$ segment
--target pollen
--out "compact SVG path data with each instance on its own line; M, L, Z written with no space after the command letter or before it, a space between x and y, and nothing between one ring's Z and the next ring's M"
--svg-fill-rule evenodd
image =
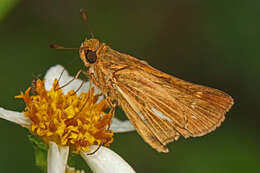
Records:
M69 146L75 149L76 152L82 151L87 152L91 145L102 145L109 146L113 141L113 132L108 129L110 125L112 117L112 113L108 111L108 105L105 99L98 102L99 95L94 95L94 88L92 88L86 93L82 93L78 96L73 89L64 95L56 79L54 82L51 91L46 91L43 81L37 80L35 89L36 93L35 95L30 95L31 87L15 98L22 98L26 104L25 113L24 111L25 116L29 117L31 121L31 132L43 139L46 143L53 141L62 146Z

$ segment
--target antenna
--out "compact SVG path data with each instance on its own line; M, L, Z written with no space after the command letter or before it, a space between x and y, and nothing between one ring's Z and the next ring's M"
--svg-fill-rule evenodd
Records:
M52 48L59 50L77 50L80 48L66 48L62 46L55 44L50 44L49 47Z
M86 12L85 9L81 8L83 9L80 9L80 13L82 17L82 19L85 21L83 22L88 22L87 21L88 17ZM87 27L90 32L92 38L94 38L94 35L91 30L88 24L89 23L87 23Z

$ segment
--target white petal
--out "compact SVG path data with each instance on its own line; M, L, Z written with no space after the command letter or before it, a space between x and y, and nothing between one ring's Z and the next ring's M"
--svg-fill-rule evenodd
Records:
M60 65L55 65L57 66L50 67L46 73L44 78L45 80L45 86L46 90L50 90L52 87L52 86L54 79L59 79L59 77L61 74L64 68L64 67ZM68 76L68 72L65 70L62 75L64 76L62 77L64 77Z
M6 110L0 107L0 118L2 118L7 120L18 124L24 127L29 128L31 125L30 120L29 118L24 116L24 113L17 112L15 111Z
M44 78L45 80L45 84L46 90L50 90L52 87L52 86L54 79L59 79L59 78L61 74L61 77L59 81L59 85L62 86L64 85L73 79L73 77L69 75L68 71L62 66L61 65L57 65L52 67L47 71L47 72ZM63 92L66 93L71 90L73 89L75 90L79 88L82 82L81 80L77 79L75 79L68 85L62 88ZM89 83L87 81L81 88L79 92L86 91L88 91L89 87ZM64 73L63 71L64 69Z
M68 71L66 70L63 69L65 69L64 67L60 65L57 65L50 68L49 69L46 73L45 78L44 76L46 90L50 90L52 87L52 86L54 79L59 79L60 75L62 74L62 75L59 81L59 85L62 86L66 84L73 79L73 77L69 75ZM62 88L62 89L65 94L69 91L73 89L74 90L76 90L81 86L82 80L78 79L74 79L70 84ZM84 82L83 86L81 87L77 93L78 94L80 94L82 92L87 92L89 89L89 82ZM95 94L96 94L101 91L93 84L92 85L95 89ZM64 70L64 72L62 71Z
M69 152L69 147L58 147L56 143L50 141L49 144L48 156L47 165L47 172L50 173L65 173L67 163Z
M113 129L113 132L117 133L126 132L135 131L135 128L128 120L122 121L116 118L113 118L110 128L112 131Z
M91 155L87 155L87 153L83 152L80 153L83 158L87 163L91 169L94 173L135 173L135 172L131 166L123 159L117 154L111 150L107 148L102 146L97 152ZM92 146L90 151L88 153L95 151L98 146Z

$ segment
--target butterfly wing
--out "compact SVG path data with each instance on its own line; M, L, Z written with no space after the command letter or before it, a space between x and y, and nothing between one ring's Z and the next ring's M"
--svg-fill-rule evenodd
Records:
M161 152L169 152L165 145L170 142L177 139L181 135L187 138L191 136L195 137L204 135L216 129L225 118L225 113L229 110L233 103L233 99L227 94L221 91L203 86L190 83L161 72L155 69L144 62L138 61L133 65L129 64L122 69L117 71L114 75L115 81L115 88L120 98L119 103L122 108L139 133L149 145Z

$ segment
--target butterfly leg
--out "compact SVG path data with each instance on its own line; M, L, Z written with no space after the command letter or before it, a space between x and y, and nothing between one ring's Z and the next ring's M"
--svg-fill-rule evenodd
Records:
M96 153L101 147L103 144L102 142L97 148L98 149L96 149L92 152L91 153L87 153L87 155L92 155Z
M72 79L66 83L62 86L58 88L55 87L56 90L58 90L65 87L75 80L76 79L78 79L80 74L83 72L85 73L86 71L82 69L80 69L77 73L73 78L74 79ZM63 70L62 74L64 72ZM59 80L60 80L60 79L59 78Z
M82 87L86 81L84 80L83 79L80 85L74 92L72 95L75 95Z
M113 103L113 101L109 98L111 97L106 97L106 100L110 108L109 115L110 113L111 117L109 125L107 129L109 129L113 118L114 118L115 114L115 110L116 110L117 103Z
M115 110L117 105L117 103L113 103L111 99L108 97L107 96L106 100L110 107L111 108L110 113L112 113L113 117L114 117Z

